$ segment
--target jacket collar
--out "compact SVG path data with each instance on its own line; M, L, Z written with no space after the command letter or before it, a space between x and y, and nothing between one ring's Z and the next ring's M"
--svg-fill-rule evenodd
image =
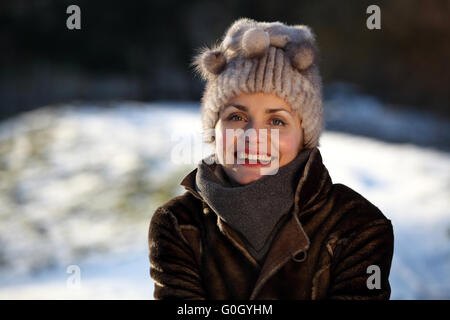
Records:
M219 229L250 261L256 267L261 268L259 276L252 293L250 299L254 299L266 281L275 273L287 262L302 252L305 257L310 244L309 238L304 230L300 220L302 217L311 213L326 200L328 192L330 191L332 184L328 171L323 164L321 155L319 150L316 146L312 151L306 164L296 189L294 207L292 214L287 221L282 227L278 235L274 240L262 266L261 267L246 249L242 241L232 229L217 216L217 224ZM207 205L200 195L195 189L195 176L197 172L197 167L184 178L180 184L203 202L203 207L207 209Z
M294 211L299 214L299 218L308 213L312 207L321 202L326 196L332 184L331 178L326 168L323 164L321 155L319 150L316 146L312 151L306 164L295 192L295 198ZM196 168L183 178L180 184L182 186L197 198L202 201L205 201L200 194L196 191L195 184L195 179L198 169Z

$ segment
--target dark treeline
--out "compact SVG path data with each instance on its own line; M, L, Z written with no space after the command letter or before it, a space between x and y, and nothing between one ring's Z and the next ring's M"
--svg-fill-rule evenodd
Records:
M88 99L93 100L128 99L147 101L158 99L169 100L199 100L203 84L189 66L196 49L203 45L212 45L235 19L242 17L268 21L280 21L290 24L308 24L314 29L321 50L320 65L325 84L340 81L357 84L362 92L372 94L393 105L414 106L450 116L449 82L450 32L448 18L450 14L450 0L431 1L411 0L381 1L245 1L241 0L223 1L200 0L188 1L161 0L154 1L2 0L0 4L0 119L46 104ZM81 30L67 30L66 25L66 7L72 3L81 7ZM381 30L367 30L366 25L366 7L376 3L381 9Z

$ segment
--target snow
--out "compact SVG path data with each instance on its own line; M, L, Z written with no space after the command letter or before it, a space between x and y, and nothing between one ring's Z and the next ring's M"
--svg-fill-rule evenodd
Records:
M168 185L177 195L184 191L178 184L184 175L196 166L196 162L211 150L201 146L199 104L160 102L148 104L125 101L115 103L111 108L101 108L95 105L48 107L28 113L0 124L0 160L13 175L0 179L0 259L0 299L152 299L153 283L150 278L146 234L151 215L161 201L156 186L167 182L167 176L174 177L175 185ZM355 190L378 207L394 223L395 249L390 278L393 299L450 299L450 153L407 143L395 143L344 133L324 131L319 148L334 183L342 183ZM80 266L80 287L69 287L67 268L71 265ZM379 108L367 108L361 121L380 117ZM128 191L138 177L142 187ZM334 125L341 117L338 108L334 108ZM397 114L389 123L400 121ZM125 204L116 199L126 199ZM383 118L389 117L384 111Z
M80 282L78 286L68 284L73 273L66 267L59 266L53 270L34 276L29 276L3 281L0 291L0 299L49 299L53 300L82 299L102 300L113 299L123 300L128 299L138 300L147 299L152 299L153 288L154 284L149 276L147 254L144 250L137 252L94 259L78 264L80 272Z

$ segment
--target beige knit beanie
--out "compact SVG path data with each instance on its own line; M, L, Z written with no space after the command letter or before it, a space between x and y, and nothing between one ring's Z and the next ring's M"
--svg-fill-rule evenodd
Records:
M218 120L219 112L230 99L242 93L272 93L285 100L300 116L304 133L304 147L309 148L319 146L319 138L323 128L322 86L317 64L317 49L314 36L309 27L302 25L288 26L280 22L259 22L246 18L240 18L231 25L223 36L221 43L210 48L203 46L195 56L192 63L197 73L207 82L202 98L201 105L203 132L205 142L214 142L214 129Z

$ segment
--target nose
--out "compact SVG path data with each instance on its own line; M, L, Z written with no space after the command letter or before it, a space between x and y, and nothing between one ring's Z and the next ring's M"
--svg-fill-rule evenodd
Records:
M245 129L245 134L246 144L249 143L247 144L258 146L263 144L267 144L268 138L269 140L270 131L262 124L256 121L249 121L246 126Z

